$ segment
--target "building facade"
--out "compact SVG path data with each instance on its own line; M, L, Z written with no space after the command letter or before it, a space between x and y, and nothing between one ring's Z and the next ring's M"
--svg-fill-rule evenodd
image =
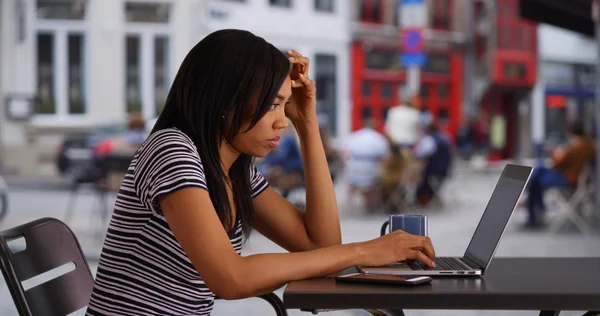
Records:
M349 103L348 81L349 45L349 6L343 5L343 0L302 1L297 0L62 0L0 0L0 99L3 106L0 128L4 172L29 173L35 174L42 171L37 167L49 162L51 170L57 146L66 133L108 124L123 124L129 112L141 111L148 120L154 118L160 113L172 81L181 62L191 47L210 32L225 28L247 29L271 42L282 50L294 49L311 58L311 77L315 79L319 90L318 101L319 111L327 115L332 133L341 135L349 131L345 108ZM35 104L32 115L9 115L10 110L29 101Z
M398 0L360 0L354 2L352 37L352 80L351 87L353 99L352 116L352 126L354 130L362 128L365 119L372 118L379 123L379 130L386 118L388 109L401 103L410 96L401 95L407 82L407 71L400 61L401 53L399 11ZM420 95L422 107L428 110L446 131L455 134L461 119L463 92L463 52L459 49L453 39L455 10L462 0L426 0L428 20L425 48L427 60L421 70L420 81Z
M538 29L539 47L539 78L532 96L532 107L536 114L532 118L532 125L534 129L533 141L537 148L538 155L542 155L545 150L563 144L567 141L567 133L568 123L577 120L582 120L588 130L591 131L594 116L595 96L595 81L597 57L597 49L594 39L563 29L548 25L540 25Z

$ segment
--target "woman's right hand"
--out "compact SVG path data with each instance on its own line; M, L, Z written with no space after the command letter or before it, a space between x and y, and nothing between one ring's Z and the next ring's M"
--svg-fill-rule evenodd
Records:
M435 267L434 261L435 257L435 252L433 246L429 237L413 235L401 230L397 230L381 237L365 242L359 244L360 253L361 253L360 265L369 266L378 266L405 261L418 260L426 264L431 267Z

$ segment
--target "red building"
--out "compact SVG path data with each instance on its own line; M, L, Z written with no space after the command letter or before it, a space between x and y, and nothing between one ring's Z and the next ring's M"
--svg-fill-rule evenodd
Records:
M515 150L517 107L520 100L534 85L536 79L537 37L535 24L519 18L517 0L502 0L492 1L476 0L475 15L476 26L477 83L474 87L476 106L483 121L488 122L491 115L497 113L505 117L507 125L506 146L500 151L502 156L512 156ZM400 92L407 80L406 71L398 60L401 53L397 15L397 0L357 0L356 17L353 29L353 41L351 54L352 66L351 88L353 101L352 114L352 130L362 128L364 118L372 117L383 123L390 107L400 104L404 97ZM421 105L428 110L444 129L454 135L463 119L464 63L464 50L460 44L453 41L451 35L464 30L464 2L460 0L426 0L429 17L429 35L425 48L428 58L421 72Z
M358 2L358 7L351 55L352 63L352 84L351 88L353 101L352 116L352 130L360 129L363 125L363 119L370 117L375 118L380 124L380 131L388 109L403 102L404 96L400 93L407 80L406 71L399 61L401 53L399 32L397 20L397 0L364 0ZM420 93L422 106L428 109L435 119L449 132L455 133L461 118L461 107L463 96L463 61L462 52L445 43L434 43L430 41L426 44L427 60L421 71L421 89ZM429 1L429 19L431 28L438 31L450 31L452 27L452 0Z
M485 83L480 92L480 117L487 120L494 115L503 116L506 122L505 147L495 151L497 158L503 158L514 157L519 139L519 119L518 110L519 104L535 85L537 74L537 24L519 17L518 0L498 0L491 2L479 1L476 10L476 18L482 25L489 24L477 32L477 62L480 69L480 81Z

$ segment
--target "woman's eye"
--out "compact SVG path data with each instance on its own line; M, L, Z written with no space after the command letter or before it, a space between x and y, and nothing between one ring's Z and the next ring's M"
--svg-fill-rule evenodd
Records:
M272 104L271 109L273 109L273 110L278 108L280 105L281 104Z

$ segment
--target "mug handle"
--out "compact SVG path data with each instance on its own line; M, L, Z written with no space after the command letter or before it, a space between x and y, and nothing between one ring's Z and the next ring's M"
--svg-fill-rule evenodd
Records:
M385 236L383 235L387 234L387 228L389 225L389 220L386 221L382 224L380 232L380 236Z

